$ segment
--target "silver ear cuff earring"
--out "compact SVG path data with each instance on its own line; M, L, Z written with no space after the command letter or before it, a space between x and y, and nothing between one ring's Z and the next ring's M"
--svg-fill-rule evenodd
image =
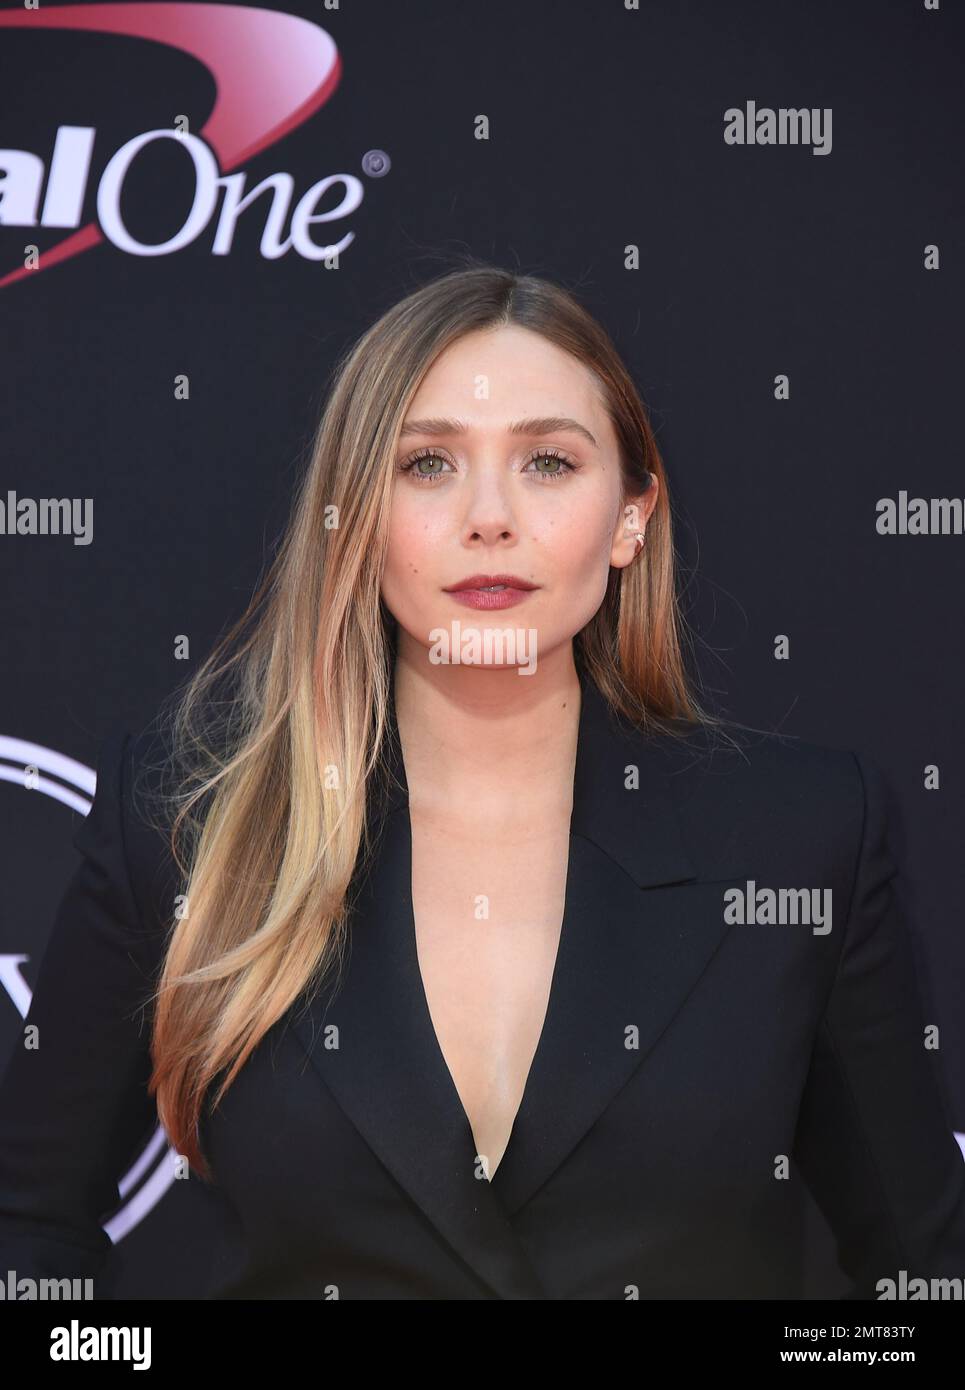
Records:
M637 555L643 547L645 538L645 532L635 533L635 537L637 548Z

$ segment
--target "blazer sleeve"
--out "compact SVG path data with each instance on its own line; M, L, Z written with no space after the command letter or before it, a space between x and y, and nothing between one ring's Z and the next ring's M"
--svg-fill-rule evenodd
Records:
M855 754L864 792L864 822L850 906L836 974L816 1040L801 1106L794 1155L812 1192L835 1233L841 1267L856 1282L849 1298L878 1298L878 1280L920 1277L962 1277L965 1272L965 1166L943 1095L937 1052L925 1048L925 1018L917 982L913 943L895 887L896 865L888 845L888 803L885 779L875 762Z
M137 1142L157 1124L156 1108L147 1091L150 1072L148 1009L142 1007L151 993L158 952L143 928L129 878L123 827L129 734L113 733L101 746L93 804L72 838L82 857L61 898L23 1028L36 1025L37 1047L25 1046L26 1032L17 1039L0 1084L0 1267L28 1277L88 1277L99 1272L112 1246L101 1222L118 1206L118 1180L123 1176Z

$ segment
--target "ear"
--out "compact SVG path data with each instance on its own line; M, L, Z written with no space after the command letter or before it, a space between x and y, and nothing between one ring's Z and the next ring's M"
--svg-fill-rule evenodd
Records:
M636 538L639 533L645 533L646 526L656 505L659 488L659 483L655 474L650 471L650 486L643 492L625 499L614 533L610 561L611 567L624 568L634 560L642 548Z

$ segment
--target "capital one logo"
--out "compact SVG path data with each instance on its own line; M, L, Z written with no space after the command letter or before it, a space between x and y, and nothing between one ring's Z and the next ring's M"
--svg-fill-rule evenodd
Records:
M136 37L178 48L204 63L215 81L215 105L198 135L177 126L140 132L121 146L108 161L96 190L97 221L80 226L96 138L95 128L61 124L46 168L37 152L0 148L0 226L72 228L69 236L0 279L0 288L88 250L105 239L125 253L141 256L169 255L193 243L214 222L211 254L229 254L238 218L256 201L265 210L260 254L273 260L292 250L309 260L333 259L354 240L352 231L323 245L312 236L312 226L341 221L359 206L365 193L361 179L345 172L320 178L296 199L293 176L283 172L270 175L246 193L247 174L230 172L305 122L331 97L341 79L341 60L332 38L316 24L302 18L265 9L177 0L173 3L127 3L42 7L35 10L0 11L0 28L81 30ZM194 197L177 232L165 242L139 242L123 223L119 206L126 176L141 154L158 141L176 141L193 168ZM388 156L372 150L361 161L365 172L379 177L389 169ZM342 193L336 204L319 209L334 188Z
M89 766L43 745L10 736L0 735L0 780L33 794L40 793L86 815L92 804L96 787L96 774ZM176 1155L159 1123L132 1165L118 1180L119 1207L102 1227L115 1245L145 1218L175 1180ZM20 967L30 959L28 954L19 951L14 954L0 954L0 1008L13 1007L22 1019L28 1015L32 994Z

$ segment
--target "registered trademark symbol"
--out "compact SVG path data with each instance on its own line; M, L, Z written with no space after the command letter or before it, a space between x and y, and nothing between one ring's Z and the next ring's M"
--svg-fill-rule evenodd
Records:
M390 171L391 161L386 152L377 149L368 151L363 157L361 163L364 172L373 177L382 177Z

